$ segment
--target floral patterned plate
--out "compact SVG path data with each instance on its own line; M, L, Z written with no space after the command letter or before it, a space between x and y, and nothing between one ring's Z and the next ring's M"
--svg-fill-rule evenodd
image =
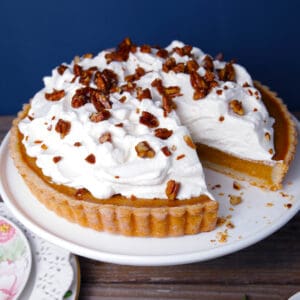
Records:
M29 278L32 264L32 259L31 250L27 239L21 230L14 223L2 216L0 216L0 299L17 299L24 289Z
M46 300L74 300L78 299L80 287L80 268L78 260L75 255L72 254L68 251L54 245L37 236L29 230L11 215L5 204L0 202L0 223L3 218L12 224L17 224L27 238L31 247L32 257L32 266L30 276L22 293L18 293L19 297L15 296L3 296L0 292L0 300L4 299L7 300L35 300L39 299Z

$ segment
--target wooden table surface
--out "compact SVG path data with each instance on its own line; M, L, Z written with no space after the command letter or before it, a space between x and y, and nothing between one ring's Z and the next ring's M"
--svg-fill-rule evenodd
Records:
M79 257L81 268L81 289L79 299L109 299L113 300L122 299L214 299L266 299L285 299L300 290L300 214L298 213L287 225L266 239L252 246L233 254L206 262L178 266L162 267L144 267L122 266L94 261L83 257ZM11 126L12 116L1 116L0 121L0 142ZM294 115L300 118L300 112Z

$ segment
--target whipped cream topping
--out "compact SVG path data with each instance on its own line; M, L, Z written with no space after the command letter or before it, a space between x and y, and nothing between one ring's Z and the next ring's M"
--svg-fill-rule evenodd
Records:
M260 93L254 87L250 76L242 66L233 63L235 81L221 81L216 71L225 67L226 63L217 60L213 61L216 85L210 89L204 97L194 100L194 88L188 73L171 71L165 72L163 68L166 58L157 56L158 49L152 48L145 52L139 47L128 53L128 58L109 61L106 56L112 52L104 50L94 57L81 58L77 64L83 71L93 67L100 72L107 68L117 74L118 88L127 84L129 75L135 74L138 67L145 71L143 75L135 78L134 83L141 90L149 89L150 95L139 99L137 91L115 89L110 91L109 98L111 106L104 110L110 111L110 116L94 123L90 117L97 112L96 107L90 102L75 108L72 102L77 91L85 87L79 76L74 76L74 61L65 65L63 72L59 72L57 67L52 72L52 76L44 78L45 87L33 97L28 117L20 121L19 128L24 137L23 142L28 155L36 158L36 162L46 176L52 178L53 182L80 189L85 188L98 198L107 198L115 194L145 198L166 198L166 185L171 180L181 183L176 199L185 199L205 194L210 195L206 187L204 175L195 150L186 141L186 137L191 135L194 142L199 142L248 159L272 161L273 145L273 120L269 115L261 99ZM177 64L186 64L192 57L199 65L197 73L204 77L207 71L203 64L206 55L199 48L192 48L190 55L180 55L172 49L185 47L183 43L174 40L166 49L169 57L173 57ZM151 83L160 78L163 87L176 87L181 90L170 100L177 105L166 112L163 93ZM145 140L149 145L153 155L146 157L139 156L136 146ZM141 124L140 119L144 112L152 114L158 123L152 126ZM70 127L66 135L62 136L56 129L59 120L69 123ZM165 139L160 138L155 135L156 128L165 128L172 132L171 136ZM231 100L237 100L244 110L242 115L236 113L230 105ZM58 99L49 101L46 95L56 91L65 91ZM99 142L99 138L108 133L110 138L105 142ZM93 79L88 83L92 89L98 89ZM86 159L92 155L93 160Z

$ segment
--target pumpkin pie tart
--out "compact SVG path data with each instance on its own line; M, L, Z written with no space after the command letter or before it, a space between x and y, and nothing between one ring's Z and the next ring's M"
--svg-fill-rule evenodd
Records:
M176 236L214 230L217 220L218 204L208 191L201 163L210 168L268 189L279 189L294 155L296 143L296 129L289 112L277 96L259 83L253 83L251 77L243 67L234 63L213 59L197 48L175 41L165 48L135 45L127 38L115 49L101 52L95 56L88 54L76 58L69 64L64 63L53 70L51 76L44 78L45 87L35 95L14 120L11 132L10 152L16 166L34 195L49 209L72 222L97 230L132 236L153 236L157 237Z

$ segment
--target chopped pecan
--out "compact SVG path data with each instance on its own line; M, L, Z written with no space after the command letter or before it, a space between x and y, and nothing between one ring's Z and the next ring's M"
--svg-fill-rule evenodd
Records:
M82 144L79 142L75 142L74 145L76 147L80 147Z
M140 52L145 53L151 53L151 47L148 45L142 45L140 48Z
M112 140L111 135L109 132L106 132L102 134L99 139L99 142L102 144L106 142L110 142L111 144Z
M65 71L68 67L65 65L61 65L57 67L57 72L61 75L63 75Z
M147 141L140 141L135 147L136 152L139 157L144 158L153 158L155 156L155 152L148 143Z
M53 156L53 161L54 163L58 163L62 158L61 156L55 156L54 158Z
M139 122L144 125L150 128L154 128L159 126L159 121L156 116L146 111L143 111L141 116L140 117Z
M56 122L55 131L59 133L61 138L63 138L70 132L71 126L71 122L63 120L64 119L59 119L57 123Z
M199 69L199 65L196 60L189 60L186 64L186 72L189 73L197 71Z
M93 122L99 122L109 119L110 115L110 112L107 110L103 110L101 111L96 113L92 113L90 116L90 120Z
M54 88L52 93L45 93L45 98L50 101L57 101L61 99L65 96L65 91L63 90L56 90Z
M85 58L89 58L89 59L93 58L93 54L91 53L86 53L81 57Z
M146 74L145 70L143 68L139 67L137 69L136 67L135 73L127 76L126 75L125 79L127 82L131 82L139 80L140 78Z
M196 149L196 147L192 140L190 136L186 135L183 137L183 138L187 145L193 149Z
M162 95L164 94L164 88L162 82L162 80L158 78L156 78L156 79L152 81L151 86L157 88L158 92Z
M165 146L161 148L161 150L164 154L164 155L168 157L172 155L170 154L172 154L167 146Z
M137 99L141 100L140 101L144 99L152 99L152 97L151 92L149 88L144 89L140 88L137 88Z
M244 111L241 101L239 101L235 99L229 102L229 106L231 110L235 113L239 115L243 115L245 114Z
M217 91L216 89L216 93L219 95L222 95L223 91L222 89L218 89Z
M121 93L125 91L130 93L134 91L136 87L136 83L132 82L128 82L128 83L123 85L119 88L121 88Z
M118 127L122 128L124 125L123 123L122 123L118 123L113 126Z
M156 56L166 59L164 58L167 58L169 54L167 50L165 49L161 49L163 48L157 50L159 51L156 52Z
M190 81L192 86L195 90L193 98L195 100L201 99L205 97L206 96L208 92L209 86L203 78L196 72L191 72L190 75Z
M162 66L162 70L167 73L171 70L176 66L176 61L174 57L171 57L167 58L165 62Z
M184 158L185 156L185 154L180 154L182 155L178 155L176 158L176 160L180 160Z
M223 69L218 70L219 79L223 81L235 81L235 71L233 66L231 62L228 63L227 62Z
M185 71L185 64L183 63L179 63L175 65L172 69L173 72L178 73L184 73Z
M214 73L210 71L206 71L205 75L204 76L204 80L207 82L212 82L214 80L215 76L215 75Z
M113 61L127 61L130 52L135 52L136 50L136 46L132 44L131 40L127 37L119 44L116 50L105 54L105 57L108 64Z
M230 200L230 204L235 206L236 205L240 204L242 202L242 198L240 196L230 195L229 196Z
M168 86L170 87L165 87L164 90L164 94L169 97L173 98L179 96L183 95L181 94L180 93L180 87L176 86Z
M189 45L184 45L186 46L180 47L182 48L178 47L173 48L173 51L177 53L178 55L183 56L188 55L186 56L191 56L191 52L193 48L193 47Z
M173 133L173 131L171 130L166 129L168 128L158 128L156 129L155 130L155 136L159 138L164 140L169 138Z
M224 116L220 116L219 119L220 122L223 122L225 120Z
M73 67L73 72L75 76L80 76L82 71L82 67L76 63L75 63Z
M85 159L88 163L93 164L96 162L96 158L94 154L89 154Z
M269 141L270 141L271 137L270 133L268 132L266 132L265 135L264 135L266 140Z
M86 96L82 94L78 93L77 94L78 89L72 98L71 105L74 108L78 108L84 105L88 102Z
M126 100L127 99L126 96L122 96L119 100L119 102L124 103Z
M167 183L165 191L166 195L169 200L175 200L179 191L180 185L180 183L175 181L176 180L169 180Z
M214 68L214 66L212 58L209 56L207 54L203 60L203 67L207 70L213 72Z

